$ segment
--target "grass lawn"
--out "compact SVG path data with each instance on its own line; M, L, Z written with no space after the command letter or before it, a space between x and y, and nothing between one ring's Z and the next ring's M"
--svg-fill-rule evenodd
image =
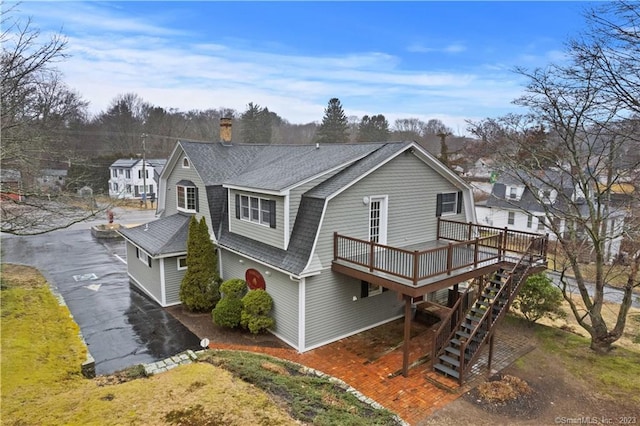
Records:
M80 376L80 366L87 356L78 336L78 329L67 308L59 305L42 276L32 268L2 264L1 301L1 384L2 424L12 425L45 424L103 425L113 424L150 425L158 424L189 425L292 425L303 422L319 425L396 425L395 417L386 410L372 408L327 379L305 374L295 365L261 355L232 352L209 352L200 363L182 366L152 377L143 377L137 367L119 375L122 382L99 378L91 381Z

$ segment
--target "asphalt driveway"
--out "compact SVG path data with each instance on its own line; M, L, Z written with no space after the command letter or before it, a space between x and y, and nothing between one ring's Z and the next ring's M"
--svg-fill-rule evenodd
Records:
M188 349L199 349L199 339L176 319L130 284L126 271L124 241L101 242L94 239L88 229L53 232L37 236L19 237L2 235L2 262L29 265L38 268L50 283L61 294L80 328L91 354L95 358L97 374L107 374L137 364L154 362Z

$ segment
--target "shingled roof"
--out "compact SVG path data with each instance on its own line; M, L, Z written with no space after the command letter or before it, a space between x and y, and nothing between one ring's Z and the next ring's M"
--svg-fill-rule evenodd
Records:
M186 253L186 244L188 233L189 222L192 215L179 213L174 215L168 216L136 227L128 228L122 228L118 231L123 237L132 242L153 257L172 254Z

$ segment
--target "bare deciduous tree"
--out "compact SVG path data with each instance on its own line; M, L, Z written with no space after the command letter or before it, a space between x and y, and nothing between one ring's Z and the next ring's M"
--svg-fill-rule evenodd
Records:
M573 61L567 66L552 65L544 70L516 69L518 73L529 80L525 94L514 102L530 111L525 115L514 115L472 123L471 130L493 150L503 173L508 173L530 189L530 194L545 211L545 225L555 240L564 260L560 266L562 291L577 321L591 335L591 348L598 353L606 353L623 334L634 288L639 288L640 244L640 224L637 213L640 202L638 187L640 164L637 154L640 150L639 124L635 102L625 98L630 92L638 99L637 85L625 71L638 68L640 56L628 57L619 51L620 46L607 37L598 38L600 54L588 56L574 44L569 53ZM607 323L603 315L605 287L609 281L624 276L623 297L614 323ZM616 23L609 18L593 17L595 23L606 23L607 28L627 28L626 15L618 14ZM616 11L637 11L637 4L633 7L619 2ZM626 255L612 257L617 244ZM617 89L612 89L611 83L620 84ZM586 274L587 268L592 269L594 274ZM574 279L566 277L569 270Z

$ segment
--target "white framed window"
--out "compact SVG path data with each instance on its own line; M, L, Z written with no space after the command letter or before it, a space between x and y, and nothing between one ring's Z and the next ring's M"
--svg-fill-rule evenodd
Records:
M130 179L131 177L131 170L128 169L125 171L125 175L126 179Z
M184 157L182 161L182 168L190 168L190 163L187 157Z
M119 183L115 182L113 184L113 189L114 191L118 191L118 184Z
M183 257L178 257L177 262L177 270L186 270L187 268L187 257L185 256L181 256Z
M275 228L275 200L264 199L264 198L236 194L236 218L247 221L270 227Z
M538 216L538 228L537 226L538 231L543 231L545 228L545 220L544 216Z
M510 225L514 225L515 223L515 212L508 212L508 224Z
M533 215L531 214L529 214L527 218L527 228L532 228L533 224Z
M145 252L142 250L138 248L136 248L136 257L143 263L149 267L153 266L152 265L151 261L151 257Z
M517 199L518 192L516 187L510 187L509 194L509 198L512 199Z
M198 206L197 187L178 185L176 186L177 198L177 205L178 209L183 211L194 212L198 211Z
M112 177L117 178L118 174L117 169L113 169L112 172Z
M462 192L461 191L457 192L453 192L443 193L437 194L436 216L443 216L456 214L461 212L462 202Z

